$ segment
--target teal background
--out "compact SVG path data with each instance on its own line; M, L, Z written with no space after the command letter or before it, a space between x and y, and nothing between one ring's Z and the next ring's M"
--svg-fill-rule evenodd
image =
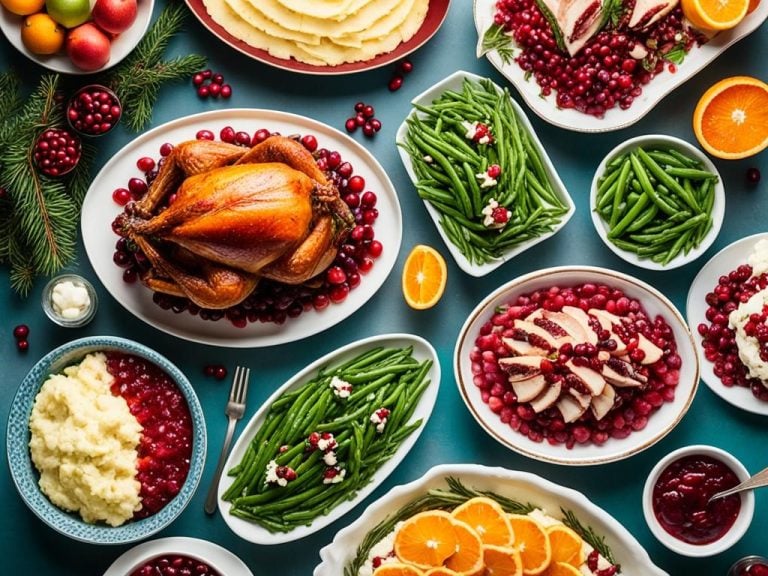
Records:
M63 329L45 319L40 304L41 278L28 298L20 299L9 288L7 269L0 278L0 416L3 435L10 402L21 380L33 364L52 348L81 335L122 335L151 346L177 364L190 378L204 407L209 433L209 454L201 488L180 518L157 536L193 536L216 542L240 556L257 576L307 576L319 562L318 551L372 501L393 486L418 478L434 464L469 462L496 465L531 472L580 491L617 518L641 542L655 562L671 574L724 575L733 561L746 554L768 554L768 490L757 492L755 518L746 536L732 549L710 559L689 559L670 552L655 540L644 522L640 502L643 482L654 464L671 450L693 443L711 444L729 450L753 473L768 465L765 444L766 418L741 411L718 399L702 382L690 411L672 433L652 448L627 460L595 467L564 467L531 460L501 447L480 429L459 398L452 370L453 347L464 318L487 293L518 275L552 265L585 264L604 266L633 274L660 289L684 312L688 287L700 267L720 249L741 237L768 230L768 151L744 161L715 161L728 190L725 223L715 243L701 259L675 271L652 272L632 267L613 255L597 237L589 217L588 194L593 173L602 156L623 140L641 134L666 133L695 143L690 120L697 98L714 82L729 75L748 74L767 80L768 29L764 26L730 49L705 70L664 99L652 112L632 127L606 134L579 134L550 126L531 113L531 120L577 206L576 215L561 232L483 278L471 278L456 267L411 186L393 143L396 129L409 110L409 99L459 68L506 82L485 60L475 58L476 38L470 0L453 0L445 25L429 43L412 55L414 70L398 93L386 90L393 67L339 77L312 77L276 69L249 59L218 41L191 16L185 32L171 42L170 54L199 53L208 57L211 68L223 74L235 93L229 101L197 99L190 82L163 88L153 116L153 126L193 113L227 107L250 107L274 109L306 115L341 129L356 100L373 104L384 128L373 140L354 134L382 163L396 187L403 210L404 236L397 264L383 288L361 309L332 329L299 342L261 349L226 349L188 343L160 332L130 315L101 287L80 245L78 262L69 268L93 280L102 299L96 319L84 329ZM225 429L224 407L229 383L203 377L204 364L249 365L253 374L246 419L271 392L312 360L348 342L378 333L403 331L423 335L437 348L444 371L437 405L422 437L398 469L365 503L322 531L297 542L272 547L250 544L232 534L219 516L206 517L202 503ZM128 547L96 546L71 541L47 528L29 511L17 495L4 457L0 463L0 563L5 574L54 575L100 575ZM400 274L407 251L417 242L436 246L448 259L448 283L445 297L430 311L414 312L405 305L400 290ZM17 68L29 90L44 70L29 62L2 37L0 41L0 69ZM122 127L97 141L99 153L94 172L134 136ZM30 350L24 354L17 352L11 329L20 322L30 325ZM745 184L745 172L750 165L762 169L764 179L757 187ZM158 0L155 17L165 0Z

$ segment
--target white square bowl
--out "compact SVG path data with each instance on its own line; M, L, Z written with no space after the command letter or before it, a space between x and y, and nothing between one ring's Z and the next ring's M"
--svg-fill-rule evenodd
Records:
M440 213L425 199L424 204L440 235L460 269L472 276L479 277L486 275L524 251L554 235L569 221L575 211L575 206L570 196L524 111L515 100L510 98L511 104L517 115L520 123L529 133L533 144L540 154L545 171L555 193L567 207L567 211L556 226L549 232L511 247L502 254L500 258L483 264L475 264L469 261L449 238L440 225ZM427 106L448 90L460 90L465 79L477 82L485 78L465 71L457 71L434 85L413 99L411 104ZM418 180L410 156L403 146L408 132L407 117L400 126L396 135L396 141L401 159L410 178L415 185ZM504 91L495 83L494 86L500 94ZM419 112L414 107L408 117Z

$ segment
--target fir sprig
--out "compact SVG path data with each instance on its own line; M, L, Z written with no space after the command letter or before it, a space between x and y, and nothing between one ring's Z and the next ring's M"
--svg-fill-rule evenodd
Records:
M50 178L40 173L36 168L33 155L34 145L41 132L50 127L63 124L63 107L57 95L59 84L59 75L47 75L42 78L37 90L27 100L19 114L6 118L1 130L0 151L3 165L0 174L0 185L6 192L3 202L3 220L0 227L8 232L0 245L0 262L9 263L11 270L10 276L12 288L24 296L28 294L37 275L53 275L74 260L76 252L77 227L80 202L87 191L89 166L88 160L93 155L87 143L83 146L84 154L71 176L64 178Z
M504 27L493 23L485 32L482 39L481 48L482 55L495 50L504 64L510 64L514 54L514 47L511 36L505 31Z
M181 3L170 3L164 9L126 61L107 74L104 82L116 92L123 106L123 121L133 131L141 131L150 122L154 105L161 85L169 81L175 81L189 78L193 73L205 67L207 59L198 55L187 55L168 60L161 60L171 38L181 30L187 13L185 5Z

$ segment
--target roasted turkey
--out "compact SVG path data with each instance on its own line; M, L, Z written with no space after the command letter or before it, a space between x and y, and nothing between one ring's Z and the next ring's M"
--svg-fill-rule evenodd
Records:
M261 277L289 284L300 284L317 275L329 266L354 223L354 216L334 186L317 166L311 154L296 140L279 136L273 136L250 149L226 143L203 140L187 141L176 146L166 160L144 198L128 206L120 224L123 234L140 248L152 265L140 278L152 290L188 298L200 307L211 309L223 309L240 303L252 292Z

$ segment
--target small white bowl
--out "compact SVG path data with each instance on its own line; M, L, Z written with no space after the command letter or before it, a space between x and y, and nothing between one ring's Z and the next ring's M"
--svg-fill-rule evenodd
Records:
M521 125L528 131L533 145L539 153L546 173L555 194L567 207L567 211L561 218L560 222L549 232L511 247L504 252L500 258L483 264L472 264L448 237L440 223L441 214L425 199L424 204L446 246L460 268L469 275L479 277L489 274L503 264L528 249L552 236L565 226L575 212L575 206L567 190L523 109L514 99L510 99ZM465 78L476 82L485 78L465 71L457 71L434 85L414 98L412 104L428 106L445 92L451 90L460 91ZM407 118L400 126L396 135L396 141L401 160L414 186L418 181L410 155L403 147L408 131ZM497 92L501 93L502 89L494 83ZM417 114L415 107L408 116Z
M653 270L668 270L680 267L697 259L710 247L718 235L723 222L725 209L725 191L722 179L717 169L708 156L696 147L681 139L671 136L657 134L640 136L627 140L610 151L600 163L593 178L590 193L590 211L593 224L598 234L609 249L622 259L638 267ZM611 160L632 149L653 147L658 146L672 148L701 162L704 169L718 176L714 189L715 198L712 210L712 227L699 245L686 254L681 253L665 265L654 262L649 258L641 259L635 253L621 249L608 239L609 225L596 211L598 180L605 171L606 166Z
M86 279L76 274L64 274L53 278L47 283L43 290L41 302L43 310L48 318L57 325L64 327L75 328L84 326L90 322L95 315L98 308L98 296L92 284ZM81 314L73 318L68 318L62 315L53 302L54 289L61 283L66 283L68 282L79 288L84 288L88 295L88 304L83 309Z
M124 576L132 574L147 562L155 558L166 555L181 555L190 557L201 561L213 568L220 574L230 576L253 576L252 572L237 556L220 546L208 541L194 538L182 537L168 537L142 543L130 549L117 558L102 576Z
M655 517L652 500L653 488L662 472L672 463L684 457L697 455L710 457L720 461L733 471L741 483L750 477L748 470L731 454L721 449L706 445L690 445L673 451L660 460L651 471L646 481L643 492L642 501L643 512L647 523L654 536L665 546L671 550L682 555L692 557L707 557L721 553L733 546L742 537L749 527L753 517L755 505L754 493L750 491L740 492L741 504L739 513L734 523L724 536L709 544L698 545L686 543L667 532Z

